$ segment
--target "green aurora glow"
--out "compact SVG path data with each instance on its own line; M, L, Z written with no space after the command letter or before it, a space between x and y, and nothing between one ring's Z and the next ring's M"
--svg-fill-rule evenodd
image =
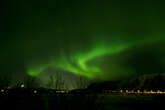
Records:
M32 76L37 76L41 73L49 68L49 67L63 70L69 72L70 72L76 75L81 75L91 79L100 77L102 79L106 79L106 77L104 77L104 74L106 74L102 67L101 64L96 65L92 65L88 64L91 60L92 61L100 59L104 59L105 56L113 56L113 55L121 53L130 49L130 48L138 45L139 46L148 45L150 44L159 42L160 40L164 40L164 38L157 37L156 39L143 39L142 41L132 42L122 43L120 40L120 43L112 43L108 45L107 41L105 41L102 43L95 43L95 45L91 47L94 47L90 49L87 50L89 51L81 51L81 52L76 50L76 52L71 52L68 54L63 51L60 53L60 57L50 60L47 64L43 64L43 66L38 67L34 68L36 66L33 66L34 70L29 67L27 73ZM113 79L116 73L117 77L119 73L117 75L116 72L112 73L113 72L109 72L110 76L114 76L112 77ZM109 68L110 70L108 71L111 71L111 67ZM96 63L98 63L97 61ZM132 70L131 72L133 72Z
M15 79L22 79L28 75L41 78L46 82L46 77L59 72L68 77L68 79L74 80L74 78L80 75L84 76L90 79L110 80L125 79L128 77L145 74L158 73L165 73L165 49L164 51L165 43L165 33L164 29L165 23L165 14L164 1L154 0L100 0L46 0L24 0L26 1L17 0L11 1L5 0L5 2L0 4L1 11L0 48L1 52L0 57L0 75L10 74L14 74Z

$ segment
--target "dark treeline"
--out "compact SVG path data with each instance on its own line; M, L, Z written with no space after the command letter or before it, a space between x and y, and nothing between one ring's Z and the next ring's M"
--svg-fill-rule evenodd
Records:
M138 77L127 80L115 81L111 81L97 82L93 83L87 79L83 77L80 77L70 83L72 84L74 89L78 89L83 90L83 89L87 90L91 90L96 92L99 91L106 89L107 90L116 90L123 89L138 90L136 89L145 90L165 90L165 74L149 74L145 75L142 75ZM12 81L12 77L9 75L5 75L0 77L0 88L39 88L43 88L41 84L41 80L39 78L35 77L27 76L29 77L24 78L24 80L20 80ZM67 84L63 78L60 74L57 74L53 76L50 76L48 81L45 87L46 88L58 90L68 90Z
M119 83L118 87L122 89L133 89L137 90L135 89L148 90L165 90L165 84L164 86L165 82L165 74L146 74L148 75L143 75L136 78L135 78L128 80L124 80Z
M66 90L71 89L69 86L68 88L68 83L63 77L60 73L57 73L53 75L50 75L46 83L43 83L38 77L26 76L22 79L18 80L20 79L14 80L12 76L12 75L7 74L3 75L0 76L0 89L17 88L35 89L40 88L50 89L59 90ZM72 88L73 89L86 89L91 83L91 81L86 78L81 76L77 76L77 78L76 79L69 82Z
M101 92L103 90L118 90L122 89L135 90L165 90L165 74L148 74L146 75L142 75L138 77L130 79L118 81L109 81L94 83L93 83L87 88L90 90Z

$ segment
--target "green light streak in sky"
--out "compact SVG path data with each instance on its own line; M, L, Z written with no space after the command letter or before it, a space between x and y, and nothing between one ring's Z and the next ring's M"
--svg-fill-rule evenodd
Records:
M85 72L91 74L93 77L98 74L101 74L102 72L101 68L97 67L98 66L94 66L88 65L88 63L89 61L94 60L98 58L100 58L104 56L109 55L120 52L127 48L127 46L110 47L106 46L108 47L104 46L99 46L101 47L95 48L87 53L82 54L78 54L75 58L75 61L78 66Z
M120 52L124 50L129 47L127 45L111 46L106 45L104 44L91 49L88 50L90 51L85 52L71 53L70 56L71 58L68 59L66 54L64 53L66 52L62 52L60 56L61 57L56 60L52 61L50 61L49 65L46 65L37 69L33 69L28 71L28 74L32 76L36 76L38 75L48 67L53 67L57 68L73 73L77 75L83 75L89 78L93 78L97 76L102 74L102 71L100 67L88 65L88 62L95 59L100 58L104 56L114 54Z
M70 53L65 53L67 52L63 51L60 53L60 57L56 58L56 57L52 59L49 63L44 65L37 68L28 69L28 74L32 76L37 76L42 72L49 68L49 67L59 69L65 71L70 72L76 75L82 75L87 77L91 79L94 78L96 78L103 75L105 71L99 66L94 64L94 65L89 64L89 62L95 60L100 59L104 59L104 56L112 56L116 54L120 53L129 49L134 46L140 46L153 43L158 41L160 40L152 39L150 40L146 39L139 42L140 41L134 42L126 42L114 43L108 44L107 42L99 43L95 43L91 49L90 47L87 51L81 50L70 51ZM112 72L108 72L113 75L116 74ZM112 67L114 66L112 65L111 65ZM109 71L111 71L110 69Z
M47 65L46 67L42 66L34 69L30 69L26 72L31 76L35 76L34 77L39 75L40 73L46 69L47 69Z

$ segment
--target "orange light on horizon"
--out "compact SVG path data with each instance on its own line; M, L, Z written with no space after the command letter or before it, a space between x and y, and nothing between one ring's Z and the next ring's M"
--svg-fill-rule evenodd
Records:
M145 91L144 89L143 93L147 93L146 89Z

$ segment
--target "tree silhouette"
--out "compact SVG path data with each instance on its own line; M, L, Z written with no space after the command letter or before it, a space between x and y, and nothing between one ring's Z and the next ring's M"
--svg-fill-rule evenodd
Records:
M60 90L65 88L65 81L63 79L62 75L59 73L54 74L56 75L51 75L49 76L49 80L47 86L49 88Z
M17 80L14 85L14 88L19 88L24 84L23 81Z
M86 89L91 83L91 81L84 77L80 76L79 76L77 80L75 80L74 84L75 88L80 89Z
M23 83L25 88L39 88L40 86L40 80L36 77L28 76L24 79Z
M10 86L12 81L12 76L8 74L4 74L6 75L1 75L0 78L0 88L6 88Z

